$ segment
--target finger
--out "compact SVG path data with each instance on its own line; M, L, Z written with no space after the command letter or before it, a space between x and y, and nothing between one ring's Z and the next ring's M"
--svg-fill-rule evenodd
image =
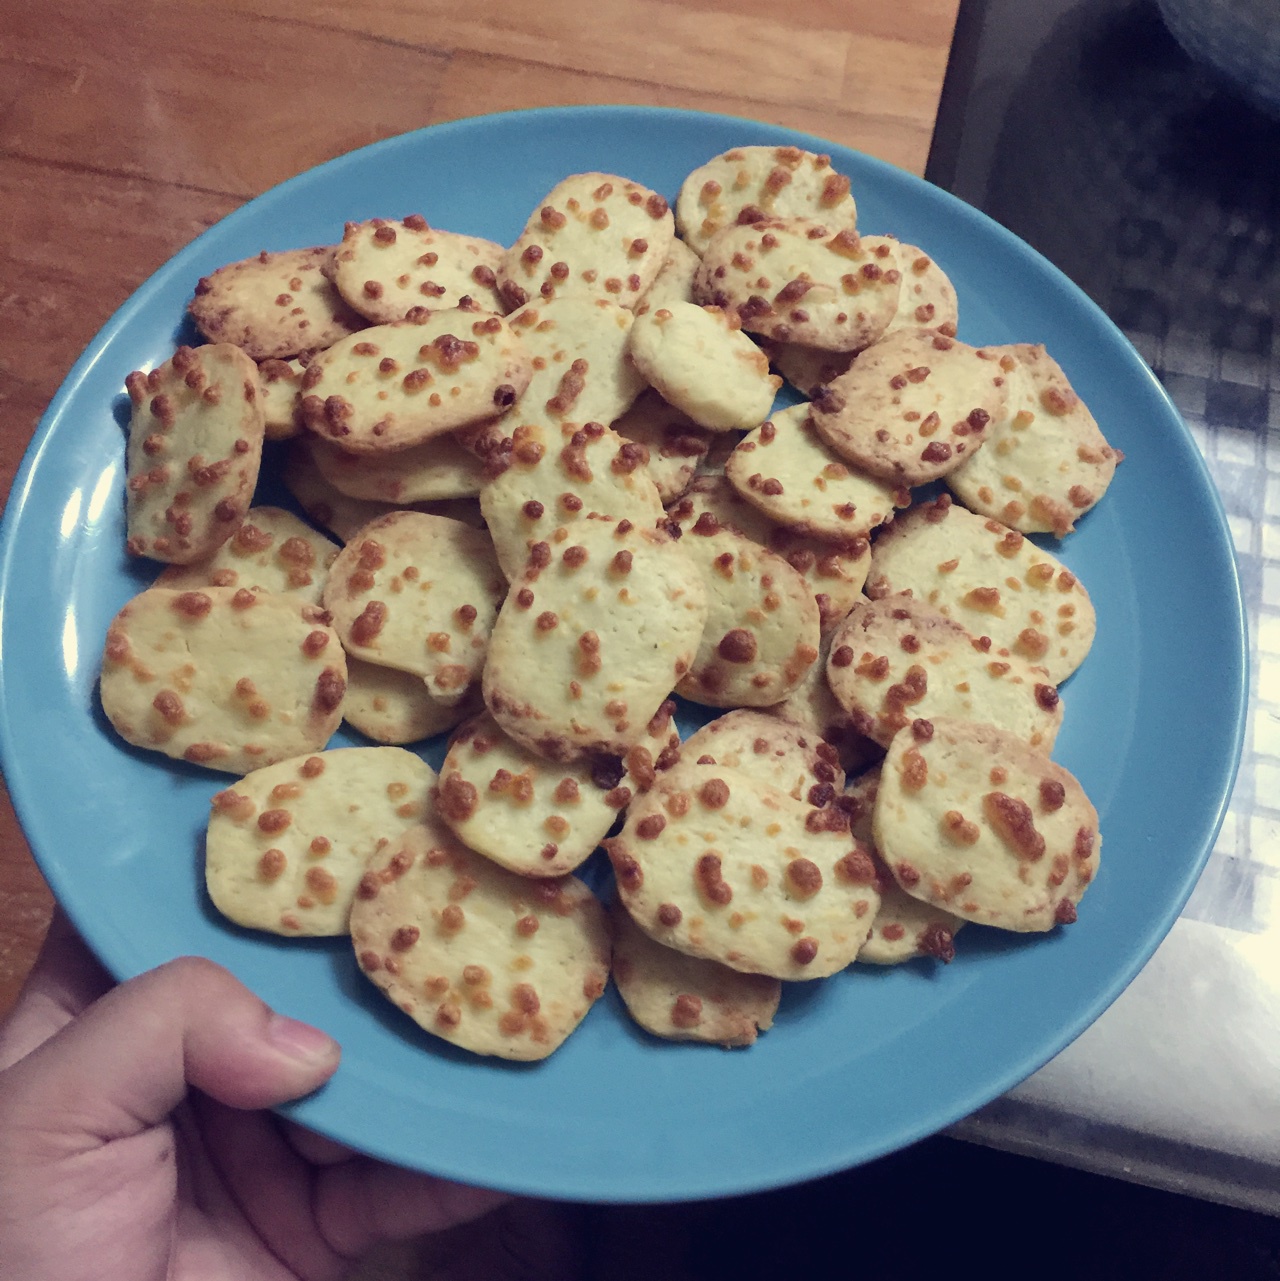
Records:
M285 1266L289 1276L305 1277L315 1281L333 1281L349 1272L349 1261L339 1256L316 1229L312 1200L312 1167L286 1142L276 1116L267 1111L249 1111L230 1108L196 1092L182 1112L195 1119L200 1138L197 1148L207 1166L203 1179L199 1161L192 1161L192 1190L200 1208L217 1207L220 1199L229 1195L255 1234Z
M293 1150L305 1160L315 1165L328 1166L353 1158L356 1154L352 1148L319 1134L285 1118L278 1118L278 1124L282 1134Z
M487 1218L450 1234L421 1242L418 1262L425 1281L577 1281L587 1275L586 1221L581 1207L544 1201L516 1200L504 1205Z
M241 1109L269 1107L313 1091L336 1070L340 1052L335 1042L319 1030L276 1014L223 968L200 958L181 958L144 974L110 991L0 1078L0 1095L8 1121L21 1124L25 1115L43 1133L92 1143L128 1137L159 1122L182 1100L189 1083L219 1101Z
M10 1017L0 1028L0 1070L11 1066L53 1035L77 1014L109 989L113 981L80 939L61 909L55 909L47 934L35 964L24 985Z
M314 1199L317 1226L331 1246L345 1258L355 1258L381 1242L404 1240L424 1233L439 1231L477 1218L510 1199L506 1193L459 1184L359 1157L318 1171Z

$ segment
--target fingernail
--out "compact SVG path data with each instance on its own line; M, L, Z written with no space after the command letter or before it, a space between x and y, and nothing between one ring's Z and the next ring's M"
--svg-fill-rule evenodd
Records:
M338 1043L323 1031L309 1024L281 1015L273 1013L268 1021L267 1036L274 1046L289 1057L311 1064L318 1064L336 1059L341 1051Z

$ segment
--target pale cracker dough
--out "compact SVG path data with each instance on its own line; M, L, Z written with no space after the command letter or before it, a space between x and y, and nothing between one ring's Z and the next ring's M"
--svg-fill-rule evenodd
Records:
M411 215L402 221L377 218L364 222L347 222L341 244L335 248L330 273L335 287L351 307L376 325L401 320L415 307L436 311L456 307L463 297L469 297L486 311L505 311L496 287L496 271L505 252L504 246L488 240L429 227L421 215Z
M707 615L707 596L701 575L685 551L665 534L602 518L587 518L568 527L564 540L535 543L524 571L514 578L493 631L482 681L486 704L506 733L551 760L570 760L600 751L620 756L643 736L647 724L694 659Z
M396 511L376 519L353 536L332 566L323 601L345 646L357 657L416 674L427 681L431 695L440 703L455 703L461 700L484 666L489 636L506 586L487 533L454 520L424 513Z
M724 476L705 475L696 477L687 493L671 508L671 514L687 532L706 514L718 525L726 525L761 546L783 557L806 581L818 605L822 629L833 627L859 599L871 563L869 539L856 537L846 544L836 545L799 534L767 517L762 511L744 500Z
M596 848L633 795L653 785L659 758L669 763L678 754L679 738L673 723L674 702L668 701L655 715L639 741L623 757L551 763L509 737L487 712L461 728L451 741L442 769L435 811L468 847L514 872L529 876L560 876L577 868Z
M426 682L416 674L382 666L348 655L348 684L342 710L344 720L360 733L378 743L393 745L418 743L452 729L477 711L481 707L478 685L473 685L461 701L446 704L432 698Z
M613 977L628 1013L642 1028L663 1039L709 1043L729 1048L754 1045L759 1032L770 1029L781 998L781 981L767 976L742 973L711 960L692 957L656 942L641 930L617 902L609 916L613 933Z
M479 500L504 572L512 580L524 569L532 545L556 538L557 531L593 514L629 521L642 528L651 528L665 516L657 489L647 469L648 448L627 440L596 422L580 426L571 423L558 426L526 424L516 428L506 448L490 460Z
M709 607L705 626L694 662L676 686L678 693L694 701L714 707L767 706L781 701L796 688L819 653L820 617L817 603L804 578L783 559L727 527L715 526L704 518L687 527L682 543L702 578Z
M125 379L132 406L126 460L127 551L173 564L188 564L208 557L235 532L250 505L259 472L265 430L257 366L238 347L222 343L197 348L179 347L171 359L148 373L134 371Z
M701 165L686 177L677 200L676 217L680 234L700 256L717 233L739 221L753 222L765 217L810 217L828 220L839 226L855 227L857 211L848 178L832 169L829 157L792 147L748 146L730 150Z
M339 444L316 437L311 443L312 454L319 471L333 488L350 497L380 502L402 508L418 502L479 495L482 486L483 466L481 460L451 433L393 453L373 454L350 454Z
M994 427L986 446L948 476L948 485L967 507L1025 533L1050 532L1061 538L1073 530L1075 521L1098 502L1112 481L1120 455L1107 443L1094 418L1043 346L1021 344L993 349L1010 384L1009 410Z
M364 319L348 307L324 273L331 261L333 250L327 246L270 253L265 251L253 258L225 266L200 279L188 308L197 328L210 343L233 343L255 360L286 359L328 347L365 326Z
M892 246L886 241L869 248L853 230L834 221L774 220L728 227L714 238L705 251L695 282L695 299L736 313L745 329L775 340L834 351L858 351L879 340L896 313L902 279Z
M741 330L736 320L719 308L674 301L638 316L630 334L630 354L637 368L668 403L676 406L702 427L714 431L742 430L757 426L767 416L781 380L770 373L766 355Z
M289 594L307 603L319 604L330 567L339 552L339 546L285 509L266 506L251 508L236 533L207 560L186 566L167 565L152 585L183 590L208 586L247 587L253 590Z
M522 423L599 423L607 425L624 413L644 388L645 380L626 356L634 316L630 310L606 298L570 295L534 299L507 318L512 330L519 335L532 361L533 375L513 415Z
M1096 811L1073 775L1011 734L988 725L940 718L904 728L892 742L883 766L873 818L876 847L902 888L913 896L968 920L1018 932L1045 931L1076 920L1076 906L1097 872L1100 843Z
M744 499L795 533L837 544L847 544L892 519L896 507L908 507L911 495L905 488L865 474L832 451L813 427L807 402L779 411L740 441L725 465L725 475Z
M1016 654L1046 667L1051 683L1061 684L1086 658L1096 631L1096 614L1084 586L1059 560L997 521L969 513L944 494L901 515L878 538L872 552L872 568L866 585L867 595L876 598L907 591L962 624L975 638L990 637L992 658Z
M440 821L430 818L375 858L359 885L351 913L352 944L361 969L385 996L429 1033L475 1053L516 1060L537 1060L550 1055L576 1028L608 984L611 945L604 910L583 883L571 877L535 881L515 875L465 848Z
M875 866L881 903L867 941L856 958L859 963L894 965L928 956L947 964L955 958L954 938L966 922L951 913L910 896L899 886L875 847L873 817L881 770L878 765L853 781L847 788L843 802L850 816L852 835L865 849Z
M812 420L819 436L839 455L863 471L896 485L919 486L949 473L979 449L992 426L1007 412L1008 391L1001 363L989 350L975 348L927 329L896 331L861 353L847 372L823 388L812 401Z
M343 748L297 757L253 771L213 797L205 844L205 881L211 900L222 914L239 925L288 936L346 935L351 902L369 858L426 816L436 774L417 755L397 747Z
M699 464L706 455L713 437L679 410L665 402L655 389L648 388L639 396L626 413L612 423L612 429L625 439L643 445L649 452L647 470L656 487L662 504L670 503L682 496L693 481Z
M915 719L944 716L998 725L1046 754L1051 751L1062 721L1063 704L1045 669L1014 653L995 658L960 624L924 602L905 595L894 595L857 605L833 635L827 671L831 691L849 715L854 727L886 748L899 730Z
M232 587L213 587L184 591L153 587L128 602L113 619L106 637L100 683L102 710L127 742L212 769L239 774L279 760L322 748L339 725L346 682L345 654L323 611L290 597Z
M609 299L632 309L660 272L674 238L674 217L662 195L623 177L601 173L584 173L566 177L545 196L502 261L498 274L502 298L512 311L534 298L582 294Z
M308 429L352 452L369 453L398 450L493 417L515 405L533 373L528 353L501 316L462 306L413 319L376 326L335 344L312 359L302 379L302 413Z
M879 903L873 875L851 859L856 849L842 814L814 808L759 780L719 765L699 765L685 757L630 806L622 832L605 843L617 878L620 900L642 929L658 941L690 955L713 959L739 970L792 980L825 977L847 966L864 943Z

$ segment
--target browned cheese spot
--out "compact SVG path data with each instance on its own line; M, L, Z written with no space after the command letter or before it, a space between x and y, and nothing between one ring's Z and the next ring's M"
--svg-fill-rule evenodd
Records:
M1030 807L1020 799L1001 792L990 792L983 797L983 810L988 822L1000 838L1022 858L1034 862L1043 856L1046 846L1045 838L1036 828Z

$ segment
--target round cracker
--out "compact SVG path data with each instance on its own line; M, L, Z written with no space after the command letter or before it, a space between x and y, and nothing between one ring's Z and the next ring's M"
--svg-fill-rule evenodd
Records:
M626 413L612 423L612 429L625 439L643 445L648 451L647 471L654 483L663 504L673 502L683 495L692 482L700 462L706 456L713 436L682 412L664 401L656 390L650 388L643 391Z
M674 219L664 196L626 178L595 172L570 175L548 192L503 260L498 273L500 290L509 310L523 306L530 298L584 294L608 299L632 309L660 272L674 238Z
M844 545L892 519L895 508L910 505L910 494L903 488L858 472L831 450L812 426L809 404L798 404L777 413L741 440L726 463L725 476L744 499L793 532Z
M948 476L947 484L968 508L1026 533L1048 532L1062 538L1074 529L1074 521L1095 505L1112 482L1119 456L1106 440L1093 417L1073 389L1062 370L1042 346L1020 344L989 349L998 357L1010 389L1008 412L994 426L985 447Z
M483 463L451 433L405 449L383 454L350 453L339 444L318 438L311 445L313 457L320 472L333 487L348 496L404 507L412 503L478 495L482 486Z
M954 338L958 325L958 302L955 290L946 274L934 260L913 244L899 243L895 248L903 279L897 312L885 334L901 329L929 328Z
M271 358L259 362L259 390L264 419L265 440L291 439L299 435L303 429L300 398L301 382L306 366L303 360L295 358L288 360Z
M819 807L830 804L845 782L835 749L806 729L760 711L738 708L704 725L681 744L680 758L720 765L784 791L794 799Z
M627 521L649 529L665 516L661 501L647 469L647 449L596 423L518 426L504 449L490 458L480 501L500 562L510 580L524 570L532 545L555 538L557 532L593 514Z
M735 969L787 979L821 978L843 968L853 960L866 937L879 902L872 875L848 858L856 851L845 820L837 811L818 810L765 783L720 765L699 765L685 757L629 808L622 832L604 843L617 877L620 900L642 929L660 942L687 954L716 960Z
M339 724L346 681L346 659L337 635L326 623L323 611L290 597L226 586L184 591L153 587L128 602L114 617L107 633L99 688L103 711L127 742L218 771L240 773L324 747Z
M214 905L227 918L244 927L290 936L330 936L348 934L348 916L357 885L375 851L395 842L427 813L436 774L419 756L397 747L344 748L293 758L248 773L233 786L213 795L205 843L205 883Z
M801 684L783 701L766 710L766 714L790 723L815 735L835 749L841 766L848 774L867 768L883 756L883 748L854 729L848 714L831 691L827 676L827 665L833 632L824 632L820 645L819 658L809 670Z
M563 540L535 543L524 571L515 577L493 631L483 677L484 700L497 721L510 736L551 760L571 760L594 752L621 755L642 737L646 726L695 657L708 612L702 576L680 545L664 534L622 522L590 517L566 527Z
M1013 653L1045 667L1053 684L1061 684L1085 659L1096 632L1096 612L1082 583L1057 559L1003 524L967 511L946 495L912 508L881 533L872 550L872 568L865 590L873 599L906 591L962 624L975 638L990 637L992 658L1002 659Z
M781 380L769 372L767 357L722 309L675 301L637 316L630 337L630 354L637 368L668 403L676 406L702 427L714 431L740 430L757 426L769 412Z
M856 353L825 351L795 343L783 343L761 338L761 345L772 365L790 385L807 398L815 396L820 388L849 370Z
M253 258L229 264L200 279L188 309L200 333L210 342L235 344L254 360L285 359L328 347L365 327L365 320L348 306L324 274L334 251L326 246L270 253L265 251Z
M234 533L250 505L258 476L265 430L257 366L237 346L221 343L197 348L179 347L172 358L148 373L134 371L125 379L132 407L126 458L127 551L169 563L188 564L208 557Z
M877 765L852 782L846 791L842 803L850 817L852 835L866 850L876 868L880 905L867 940L856 959L861 963L892 966L927 956L947 964L955 957L954 937L966 922L946 910L912 897L899 886L875 846L873 817L881 770Z
M876 846L901 887L913 896L968 920L1018 932L1042 932L1076 920L1076 906L1097 872L1100 844L1096 811L1071 773L1007 732L987 725L941 718L903 728L891 744L882 771L873 819Z
M432 698L446 704L460 701L483 667L491 630L506 586L487 533L451 519L417 512L396 511L376 519L353 536L332 566L323 601L344 644L355 656L412 673L427 681Z
M822 629L833 627L860 598L871 562L869 540L859 536L840 546L809 537L778 524L740 496L725 476L697 476L686 495L673 506L670 513L687 531L708 512L718 525L727 526L783 558L804 577L818 605Z
M1047 755L1051 751L1064 715L1061 700L1045 669L1014 653L993 659L989 649L957 622L922 601L903 595L895 595L857 605L832 636L827 672L830 688L857 730L887 748L900 729L919 718L947 717L998 725Z
M487 533L455 520L414 511L393 511L362 528L334 561L324 593L324 605L333 617L333 626L353 655L423 677L437 702L458 703L483 669L489 638L506 585Z
M620 763L613 759L550 762L509 737L489 714L483 714L462 727L452 739L441 772L435 811L467 846L511 871L528 876L558 876L574 870L596 849L634 793L651 787L656 771L655 760L666 752L668 761L676 755L680 739L672 724L673 701L667 703L657 712L638 743L630 748Z
M819 654L820 618L817 603L803 577L782 558L733 530L702 516L689 527L682 541L704 584L708 605L706 623L695 659L676 687L682 696L713 707L763 707L779 702L795 689Z
M569 295L534 299L507 318L512 330L519 335L532 361L533 373L516 412L521 422L577 423L598 422L606 425L624 413L644 388L644 380L626 356L633 319L632 311L606 298Z
M613 938L613 977L628 1013L642 1028L663 1039L717 1044L727 1048L752 1046L760 1032L770 1029L781 998L781 981L768 976L742 973L713 961L689 956L656 942L640 929L621 905L616 902L610 915Z
M362 971L385 996L429 1033L474 1053L516 1060L544 1059L563 1043L606 988L611 948L603 909L584 884L572 877L537 881L519 877L466 849L440 821L430 817L396 845L373 857L357 891L350 922L353 947Z
M713 236L739 221L753 222L768 217L791 218L817 218L852 228L856 222L857 211L848 178L832 169L829 157L792 147L748 146L729 150L691 172L683 183L676 204L676 221L681 235L698 254L704 254Z
M773 219L750 224L730 226L716 235L706 249L695 282L695 299L736 313L744 329L775 340L835 351L859 351L879 339L896 313L901 278L892 246L887 241L868 248L854 230L834 222L799 219L785 221Z
M838 455L866 472L896 485L921 485L947 474L980 448L991 425L1006 414L1008 392L1001 364L987 349L978 349L930 330L897 330L860 354L847 372L823 388L812 403L812 420L818 433Z
M635 308L637 314L663 306L673 301L694 302L693 283L700 261L700 256L683 241L677 238L672 241L666 257L658 274Z
M287 510L269 506L251 508L235 533L208 560L185 566L167 565L152 585L180 590L209 586L238 587L289 595L312 604L320 603L330 567L341 548Z
M488 240L429 227L421 215L411 215L402 221L377 218L363 222L347 222L341 244L334 249L330 277L349 306L376 325L402 320L413 308L445 309L455 307L467 296L487 311L505 311L496 286L496 271L505 252L504 246Z
M306 425L320 437L338 442L349 452L370 453L399 450L488 419L512 406L525 390L532 372L528 354L502 317L462 306L371 328L338 343L313 357L302 380L302 411Z
M448 705L432 698L425 681L418 675L347 656L348 684L342 710L344 720L361 734L381 744L400 745L420 742L452 729L477 711L480 704L478 685L473 685L464 699Z
M352 498L338 490L322 475L315 461L314 446L319 439L308 433L288 443L281 472L282 480L305 514L313 521L333 533L343 543L371 521L396 509L391 504Z

